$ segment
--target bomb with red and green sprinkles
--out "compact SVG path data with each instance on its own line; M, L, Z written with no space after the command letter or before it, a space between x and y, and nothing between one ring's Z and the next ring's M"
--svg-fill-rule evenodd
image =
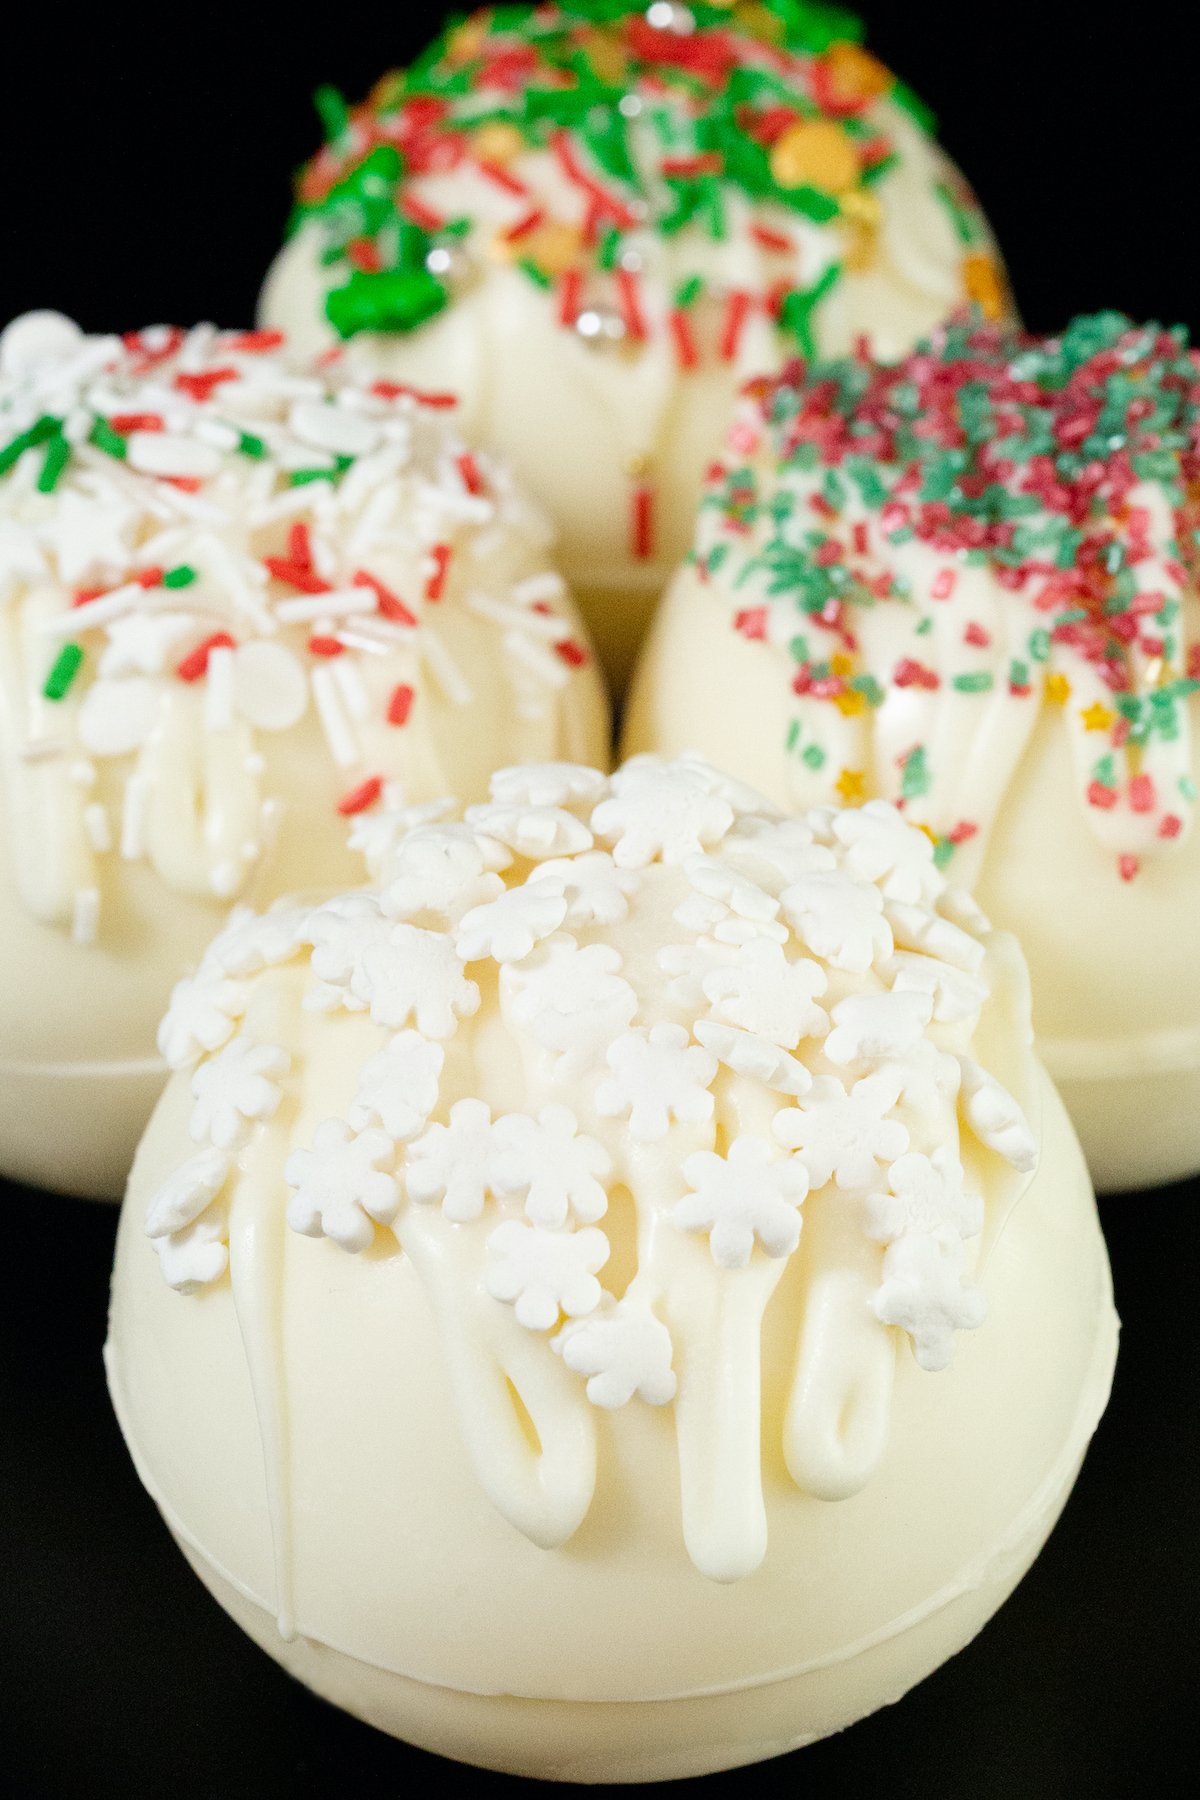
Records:
M155 328L121 336L89 336L58 314L27 314L0 335L0 1174L69 1191L116 1195L164 1074L154 1036L173 983L192 968L232 907L362 881L384 818L436 816L443 795L484 799L495 767L545 757L605 764L609 747L606 697L578 617L548 552L548 524L497 461L462 438L452 394L351 375L338 351L315 362L294 355L277 331ZM234 1029L208 983L195 1026L214 1046ZM229 995L270 949L260 931L227 974ZM271 928L285 946L294 916L285 909Z
M686 547L705 462L718 444L741 381L798 353L840 353L866 333L884 356L899 353L967 298L999 317L1008 307L1003 273L976 200L936 143L928 109L861 44L861 25L844 10L793 0L701 4L558 0L554 4L494 6L453 23L410 69L386 75L363 104L349 107L332 88L317 95L327 142L299 178L292 234L268 277L261 316L308 346L350 341L390 375L423 383L449 381L462 393L469 427L504 452L561 528L563 562L611 671L626 673L650 607Z
M1071 1108L1098 1183L1108 1188L1142 1186L1200 1170L1200 949L1195 928L1200 852L1195 816L1200 764L1200 358L1183 333L1108 313L1075 319L1059 337L1037 338L968 318L948 324L896 364L853 357L804 364L749 386L724 450L709 471L693 552L667 595L636 681L626 749L696 747L789 805L861 805L863 859L890 854L878 800L891 800L930 835L938 864L1022 940L1031 968L1041 1049Z

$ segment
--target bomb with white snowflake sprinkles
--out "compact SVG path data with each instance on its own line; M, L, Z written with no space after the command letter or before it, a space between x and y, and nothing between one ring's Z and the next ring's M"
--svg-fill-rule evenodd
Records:
M937 869L929 841L892 811L783 814L701 761L647 758L607 777L566 763L501 772L489 803L377 839L375 890L245 923L212 946L198 992L173 1007L165 1033L178 1068L139 1152L120 1229L107 1360L112 1398L140 1474L197 1574L253 1638L313 1689L385 1730L466 1761L556 1779L633 1781L713 1771L811 1741L894 1699L968 1641L1017 1583L1059 1515L1109 1391L1116 1331L1103 1243L1078 1143L1033 1050L1022 956ZM209 1007L235 1022L215 1052L198 1023ZM253 943L260 972L235 979Z
M551 564L545 523L496 464L459 439L450 396L355 380L334 359L318 366L292 356L278 333L156 329L122 338L87 337L57 314L18 319L0 338L0 1174L70 1191L118 1195L164 1074L154 1034L174 981L193 968L233 902L268 903L286 890L338 890L366 876L361 854L381 807L425 803L447 791L482 800L493 768L531 756L606 757L607 703L564 585ZM227 1027L211 1013L201 1031L217 1049Z
M364 104L350 109L332 89L318 94L328 142L300 178L293 232L264 288L263 317L312 347L348 339L387 373L419 382L450 380L463 393L469 427L505 454L561 527L565 568L613 676L625 677L649 609L686 549L703 469L724 431L739 381L816 346L837 354L868 333L884 354L897 354L969 296L997 315L1008 307L1004 278L978 204L933 139L933 119L912 93L860 45L861 26L844 10L784 0L731 4L616 4L565 3L485 9L455 23L409 70L385 76Z
M1076 1125L1097 1186L1126 1190L1178 1178L1200 1169L1200 962L1192 922L1200 859L1194 816L1200 761L1197 739L1200 446L1200 359L1183 334L1105 314L1078 318L1056 339L954 323L894 367L858 358L802 368L749 390L724 454L711 471L693 555L668 594L640 671L625 744L631 750L694 748L723 761L787 806L891 800L932 836L937 861L1021 942L1031 967L1039 1045Z

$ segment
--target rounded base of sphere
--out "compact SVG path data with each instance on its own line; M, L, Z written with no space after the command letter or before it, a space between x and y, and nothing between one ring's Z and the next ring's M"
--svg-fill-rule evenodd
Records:
M179 1143L186 1091L169 1087L140 1153L119 1235L107 1360L112 1401L141 1477L200 1577L255 1641L314 1692L389 1733L461 1761L546 1779L628 1781L689 1776L766 1758L840 1729L900 1696L966 1644L1016 1586L1059 1516L1109 1393L1118 1336L1107 1259L1083 1159L1056 1094L1042 1083L1042 1168L988 1252L982 1274L990 1315L980 1332L962 1335L951 1370L929 1376L899 1349L890 1443L877 1474L851 1499L830 1503L801 1492L777 1465L778 1397L768 1393L763 1445L770 1543L762 1567L743 1581L711 1582L689 1562L683 1546L672 1425L656 1408L634 1407L598 1419L600 1475L591 1514L560 1550L540 1550L504 1520L485 1495L465 1453L431 1319L406 1258L353 1257L281 1229L259 1243L280 1323L290 1502L272 1510L242 1335L228 1283L189 1299L167 1291L143 1230L145 1198ZM280 1606L297 1625L289 1640L275 1626Z
M166 1078L167 1070L158 1058L126 1062L29 1065L0 1064L0 1171L15 1183L89 1199L120 1201L136 1146Z
M234 1621L285 1670L322 1698L393 1737L455 1761L531 1779L580 1783L628 1784L681 1779L716 1773L788 1753L844 1729L882 1707L894 1703L972 1640L1020 1583L1058 1520L1079 1471L1074 1465L1048 1512L1020 1542L999 1552L976 1585L914 1624L898 1621L894 1634L794 1676L729 1692L648 1701L572 1702L464 1692L408 1678L305 1638L283 1639L272 1615L239 1592L228 1579L177 1537L191 1568Z

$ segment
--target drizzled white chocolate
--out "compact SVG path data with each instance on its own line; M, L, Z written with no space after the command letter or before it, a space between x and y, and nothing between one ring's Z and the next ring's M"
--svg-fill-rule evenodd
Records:
M760 1339L777 1292L801 1322L781 1444L792 1479L815 1496L846 1497L867 1483L887 1444L889 1399L901 1333L927 1370L949 1364L955 1332L982 1322L981 1262L1036 1161L1036 1139L1023 1115L1033 1084L1023 963L934 868L931 845L887 806L785 820L755 794L697 761L643 757L607 778L574 764L504 770L464 819L382 816L364 836L378 888L318 906L241 916L177 993L163 1030L163 1052L191 1074L193 1155L160 1186L146 1221L169 1283L187 1292L231 1279L267 1457L282 1628L289 1629L288 1371L280 1337L282 1244L288 1227L358 1253L407 1255L428 1296L465 1441L479 1480L503 1516L538 1545L564 1544L589 1512L596 1478L593 1406L656 1405L674 1409L685 1542L695 1565L719 1581L750 1574L766 1553Z
M264 873L282 824L283 766L310 720L317 720L328 755L312 772L312 807L352 814L373 804L385 789L416 799L454 787L482 788L482 772L464 781L466 763L485 759L496 713L507 719L503 756L581 753L589 731L572 713L598 702L563 584L548 566L546 528L490 459L474 457L453 428L454 399L358 378L335 357L307 365L288 353L280 334L156 329L122 338L88 337L56 314L18 319L0 338L0 776L17 891L34 917L88 940L105 933L105 896L119 884L114 864L146 861L171 891L226 903Z

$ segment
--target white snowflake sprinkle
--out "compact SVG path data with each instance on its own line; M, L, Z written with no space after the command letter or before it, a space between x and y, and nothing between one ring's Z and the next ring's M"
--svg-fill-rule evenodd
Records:
M1021 1107L1013 1095L993 1076L970 1058L958 1057L962 1080L961 1090L966 1118L978 1140L1001 1156L1021 1172L1029 1173L1036 1169L1039 1160L1037 1140Z
M966 1239L978 1235L983 1225L983 1200L965 1191L962 1165L950 1149L943 1145L930 1156L910 1151L893 1162L888 1171L888 1192L871 1194L866 1201L866 1231L871 1238L888 1245L902 1237L947 1231Z
M924 1041L924 1032L932 1017L933 999L928 993L884 991L849 995L832 1009L833 1027L825 1041L825 1055L838 1067L903 1058Z
M234 1035L237 1020L245 1011L248 995L246 985L203 970L194 977L185 978L176 984L157 1035L158 1048L170 1069L186 1068L204 1054L216 1051Z
M355 1100L348 1111L351 1125L360 1131L377 1120L392 1139L406 1143L422 1130L437 1105L440 1076L446 1056L442 1046L411 1030L404 1030L367 1061L360 1074Z
M604 1233L593 1227L576 1232L548 1231L520 1220L507 1220L488 1239L489 1264L485 1277L486 1288L495 1300L514 1305L517 1321L528 1330L548 1332L564 1314L570 1319L588 1314L598 1306L603 1292L595 1276L609 1258L609 1243Z
M978 977L938 959L899 950L881 970L896 992L914 992L928 994L933 1002L933 1018L939 1023L956 1024L968 1021L973 1029L990 992L989 985Z
M657 860L678 864L720 842L733 824L733 810L728 801L713 793L704 774L695 766L668 763L656 757L638 757L625 764L612 779L612 794L593 811L591 824L598 837L611 845L615 862L625 868L641 868Z
M504 892L504 883L490 866L486 848L472 831L461 825L447 824L422 827L410 833L389 856L381 899L382 908L389 916L406 921L457 923L467 911L492 900Z
M840 870L812 872L785 888L780 899L790 924L811 952L840 969L863 974L875 960L889 956L893 948L892 933L883 914L884 900L877 887L869 887Z
M339 1005L351 1010L365 1010L370 996L364 989L363 960L369 948L386 941L393 927L391 921L384 916L375 895L351 894L331 901L315 910L310 916L303 935L312 948L311 967L319 985L306 996L305 1005L310 1010L330 1010Z
M228 1152L209 1146L195 1154L169 1176L156 1192L148 1208L145 1227L146 1235L155 1241L184 1232L208 1209L225 1185L232 1167L232 1159Z
M919 951L942 960L970 974L978 974L986 953L984 945L959 926L922 906L896 901L887 901L885 913L895 944L903 949Z
M809 1091L812 1085L812 1075L803 1063L768 1039L747 1031L711 1020L699 1020L694 1027L696 1039L734 1073L759 1082L773 1091L797 1097Z
M537 1043L557 1056L556 1073L560 1079L573 1078L602 1060L610 1043L630 1023L637 1009L637 994L618 972L623 965L619 953L611 945L593 944L580 949L571 938L549 940L532 960L504 969L500 991L514 1022L527 1028Z
M641 877L633 871L619 868L608 852L593 851L572 859L556 859L537 865L530 876L530 885L546 885L567 899L565 922L567 927L584 928L594 925L608 926L619 923L628 915L630 898L641 885Z
M743 947L736 959L727 966L714 969L702 978L701 988L717 1020L764 1037L784 1049L793 1050L802 1038L820 1038L828 1028L828 1016L814 999L826 990L826 975L817 963L807 959L790 962L779 945L761 939Z
M492 801L505 808L542 807L564 807L593 804L604 795L608 787L607 777L600 771L585 765L563 762L548 762L539 764L513 766L495 772L491 778L489 788Z
M241 976L288 961L299 952L303 940L302 934L311 915L307 909L284 905L260 915L247 908L235 908L225 928L213 941L203 957L202 970L216 969L227 974Z
M591 831L575 816L561 808L548 806L503 806L490 803L467 808L465 818L473 829L529 860L535 861L578 854L591 848L594 841Z
M878 1180L881 1164L891 1163L908 1148L908 1132L903 1123L889 1116L899 1097L900 1081L893 1071L878 1071L859 1080L849 1092L835 1077L818 1077L801 1106L777 1113L772 1130L779 1143L803 1157L813 1191L825 1187L832 1178L843 1189L863 1188Z
M689 1042L689 1034L682 1026L660 1023L648 1031L639 1028L626 1032L609 1046L606 1059L611 1075L596 1089L595 1104L601 1116L629 1118L629 1135L639 1143L658 1141L668 1133L671 1119L688 1124L701 1124L712 1116L714 1102L709 1087L717 1071L716 1058L704 1048Z
M363 856L370 874L381 881L385 864L402 842L415 830L438 823L453 810L454 802L448 798L411 806L400 801L358 814L351 821L347 840L350 848Z
M373 943L364 952L352 984L353 991L368 1004L373 1021L396 1030L412 1021L424 1036L444 1040L454 1035L460 1019L472 1016L482 1003L478 986L465 977L463 963L446 937L402 922L392 926L386 941Z
M874 1311L881 1321L901 1328L911 1337L916 1361L924 1369L933 1373L947 1368L952 1360L954 1331L979 1328L987 1313L982 1291L964 1281L965 1253L961 1239L950 1235L905 1237L890 1246L884 1255L882 1283L874 1299Z
M682 1171L692 1191L672 1208L672 1222L683 1231L708 1233L713 1260L724 1269L744 1268L749 1262L756 1240L768 1255L775 1258L791 1255L799 1241L801 1229L800 1205L809 1191L809 1176L802 1160L792 1157L772 1157L769 1146L758 1137L742 1136L733 1141L725 1158L713 1152L698 1152L686 1158Z
M592 1404L607 1409L621 1408L636 1396L652 1406L668 1405L674 1399L678 1383L672 1367L673 1348L669 1331L653 1313L625 1299L582 1320L567 1323L552 1341L552 1347L573 1371L587 1377L586 1394Z
M595 1139L579 1133L575 1116L563 1105L548 1105L535 1118L520 1114L507 1115L496 1122L495 1141L498 1152L494 1167L495 1189L504 1195L524 1197L526 1213L533 1222L547 1228L562 1228L571 1214L584 1224L596 1222L607 1211L607 1196L603 1183L612 1170L611 1157Z
M502 1149L486 1102L472 1098L459 1100L450 1111L450 1124L434 1123L409 1148L406 1171L408 1197L421 1205L441 1204L444 1215L457 1223L469 1223L481 1217L489 1194L498 1194L497 1177Z
M459 924L456 940L458 953L466 963L489 957L499 963L520 961L529 955L537 944L554 933L563 922L567 911L566 897L535 883L503 891L498 897L467 912Z
M218 1202L207 1208L190 1224L171 1234L154 1237L153 1246L158 1256L161 1274L167 1285L181 1294L190 1295L220 1279L228 1265L228 1221L225 1208Z
M327 1120L317 1128L311 1149L294 1152L285 1164L284 1181L295 1190L288 1208L288 1223L293 1230L310 1237L326 1236L351 1253L362 1251L374 1240L374 1224L392 1224L400 1205L400 1191L395 1176L382 1166L394 1163L396 1145L384 1131L370 1128L355 1135L342 1120Z
M946 881L935 865L933 846L927 835L907 822L890 803L876 799L857 809L840 812L833 819L833 833L846 850L845 865L855 875L879 884L885 897L908 903L931 904L944 889Z
M290 1069L290 1057L283 1049L239 1035L214 1057L198 1066L193 1075L191 1087L195 1102L191 1117L191 1135L196 1142L209 1142L221 1149L232 1150L244 1142L252 1125L272 1118L283 1095L279 1083Z

